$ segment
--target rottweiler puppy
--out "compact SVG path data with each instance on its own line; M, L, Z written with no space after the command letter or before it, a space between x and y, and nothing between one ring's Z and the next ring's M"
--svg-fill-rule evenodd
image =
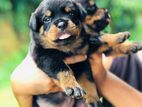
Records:
M45 95L38 95L34 97L33 106L38 106L43 107L41 106L46 105L42 103L47 101L54 104L60 104L64 102L64 99L66 95L72 97L76 99L85 98L88 102L89 103L93 103L96 101L98 101L98 97L96 89L92 75L90 66L87 60L76 64L68 65L63 61L67 57L78 54L83 54L85 55L89 53L90 44L88 39L89 37L90 36L85 33L85 30L83 26L83 23L87 15L85 9L79 4L73 1L69 0L43 0L41 3L32 15L30 21L29 25L31 30L31 53L33 58L37 65L37 67L47 74L55 83L63 89L63 92ZM61 96L59 97L54 97L57 95ZM94 46L92 50L95 50Z
M126 41L125 43L125 39L126 40L130 37L130 33L128 32L122 32L114 34L110 34L102 33L101 31L109 24L111 19L110 15L107 10L108 9L98 8L94 0L76 0L83 5L86 10L88 15L87 16L85 22L85 29L87 33L91 35L90 41L92 41L92 42L96 40L96 38L102 42L103 42L102 46L99 46L98 50L96 50L100 53L104 52L107 54L105 55L122 56L127 55L132 53L136 53L138 51L142 49L142 45L141 43ZM124 47L126 48L121 48ZM96 41L95 43L97 43Z

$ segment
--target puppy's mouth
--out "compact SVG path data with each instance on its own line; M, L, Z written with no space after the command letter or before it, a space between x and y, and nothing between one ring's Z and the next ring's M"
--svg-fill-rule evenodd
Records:
M59 33L58 37L54 42L58 45L65 45L70 44L75 40L76 36L70 33L66 32L61 32L63 33Z
M65 40L71 37L72 35L69 33L61 33L60 35L59 33L59 38L57 39L61 40Z

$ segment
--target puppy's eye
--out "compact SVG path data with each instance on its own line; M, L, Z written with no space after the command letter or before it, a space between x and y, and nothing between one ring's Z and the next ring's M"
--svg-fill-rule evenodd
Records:
M51 19L51 18L46 16L43 18L43 22L47 23L52 20Z

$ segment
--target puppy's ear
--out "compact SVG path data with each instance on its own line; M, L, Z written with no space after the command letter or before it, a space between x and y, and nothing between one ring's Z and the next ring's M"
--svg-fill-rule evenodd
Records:
M76 3L78 8L80 12L80 15L81 21L84 21L87 15L87 12L84 8L80 3Z
M29 28L30 27L32 31L36 32L40 31L39 30L40 25L39 20L36 16L35 13L32 13L29 24Z

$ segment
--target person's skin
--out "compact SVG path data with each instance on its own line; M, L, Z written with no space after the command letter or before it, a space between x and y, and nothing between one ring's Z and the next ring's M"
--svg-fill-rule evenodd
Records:
M32 96L35 95L42 94L46 94L52 92L56 92L56 90L62 90L57 85L56 89L55 90L52 90L52 87L55 87L55 85L51 79L36 67L36 66L30 55L28 55L22 63L22 64L19 65L12 75L11 82L13 90L14 93L20 106L21 107L32 107ZM111 103L117 107L141 107L142 103L142 94L131 87L129 86L125 83L112 74L106 71L104 68L102 60L102 55L94 54L90 56L90 62L92 69L94 78L96 82L96 84L101 94L108 99ZM70 64L74 63L79 62L86 59L86 57L81 55L77 55L79 56L74 56L65 60L66 63ZM113 60L113 58L111 57L103 61L108 63L104 63L106 68L108 69L110 67ZM66 105L68 105L72 102L67 102Z
M93 53L90 57L90 62L93 73L93 76L95 80L97 87L102 95L115 106L118 107L141 107L142 105L142 93L141 93L133 88L127 84L111 73L106 71L103 65L102 59L102 55L94 54Z

